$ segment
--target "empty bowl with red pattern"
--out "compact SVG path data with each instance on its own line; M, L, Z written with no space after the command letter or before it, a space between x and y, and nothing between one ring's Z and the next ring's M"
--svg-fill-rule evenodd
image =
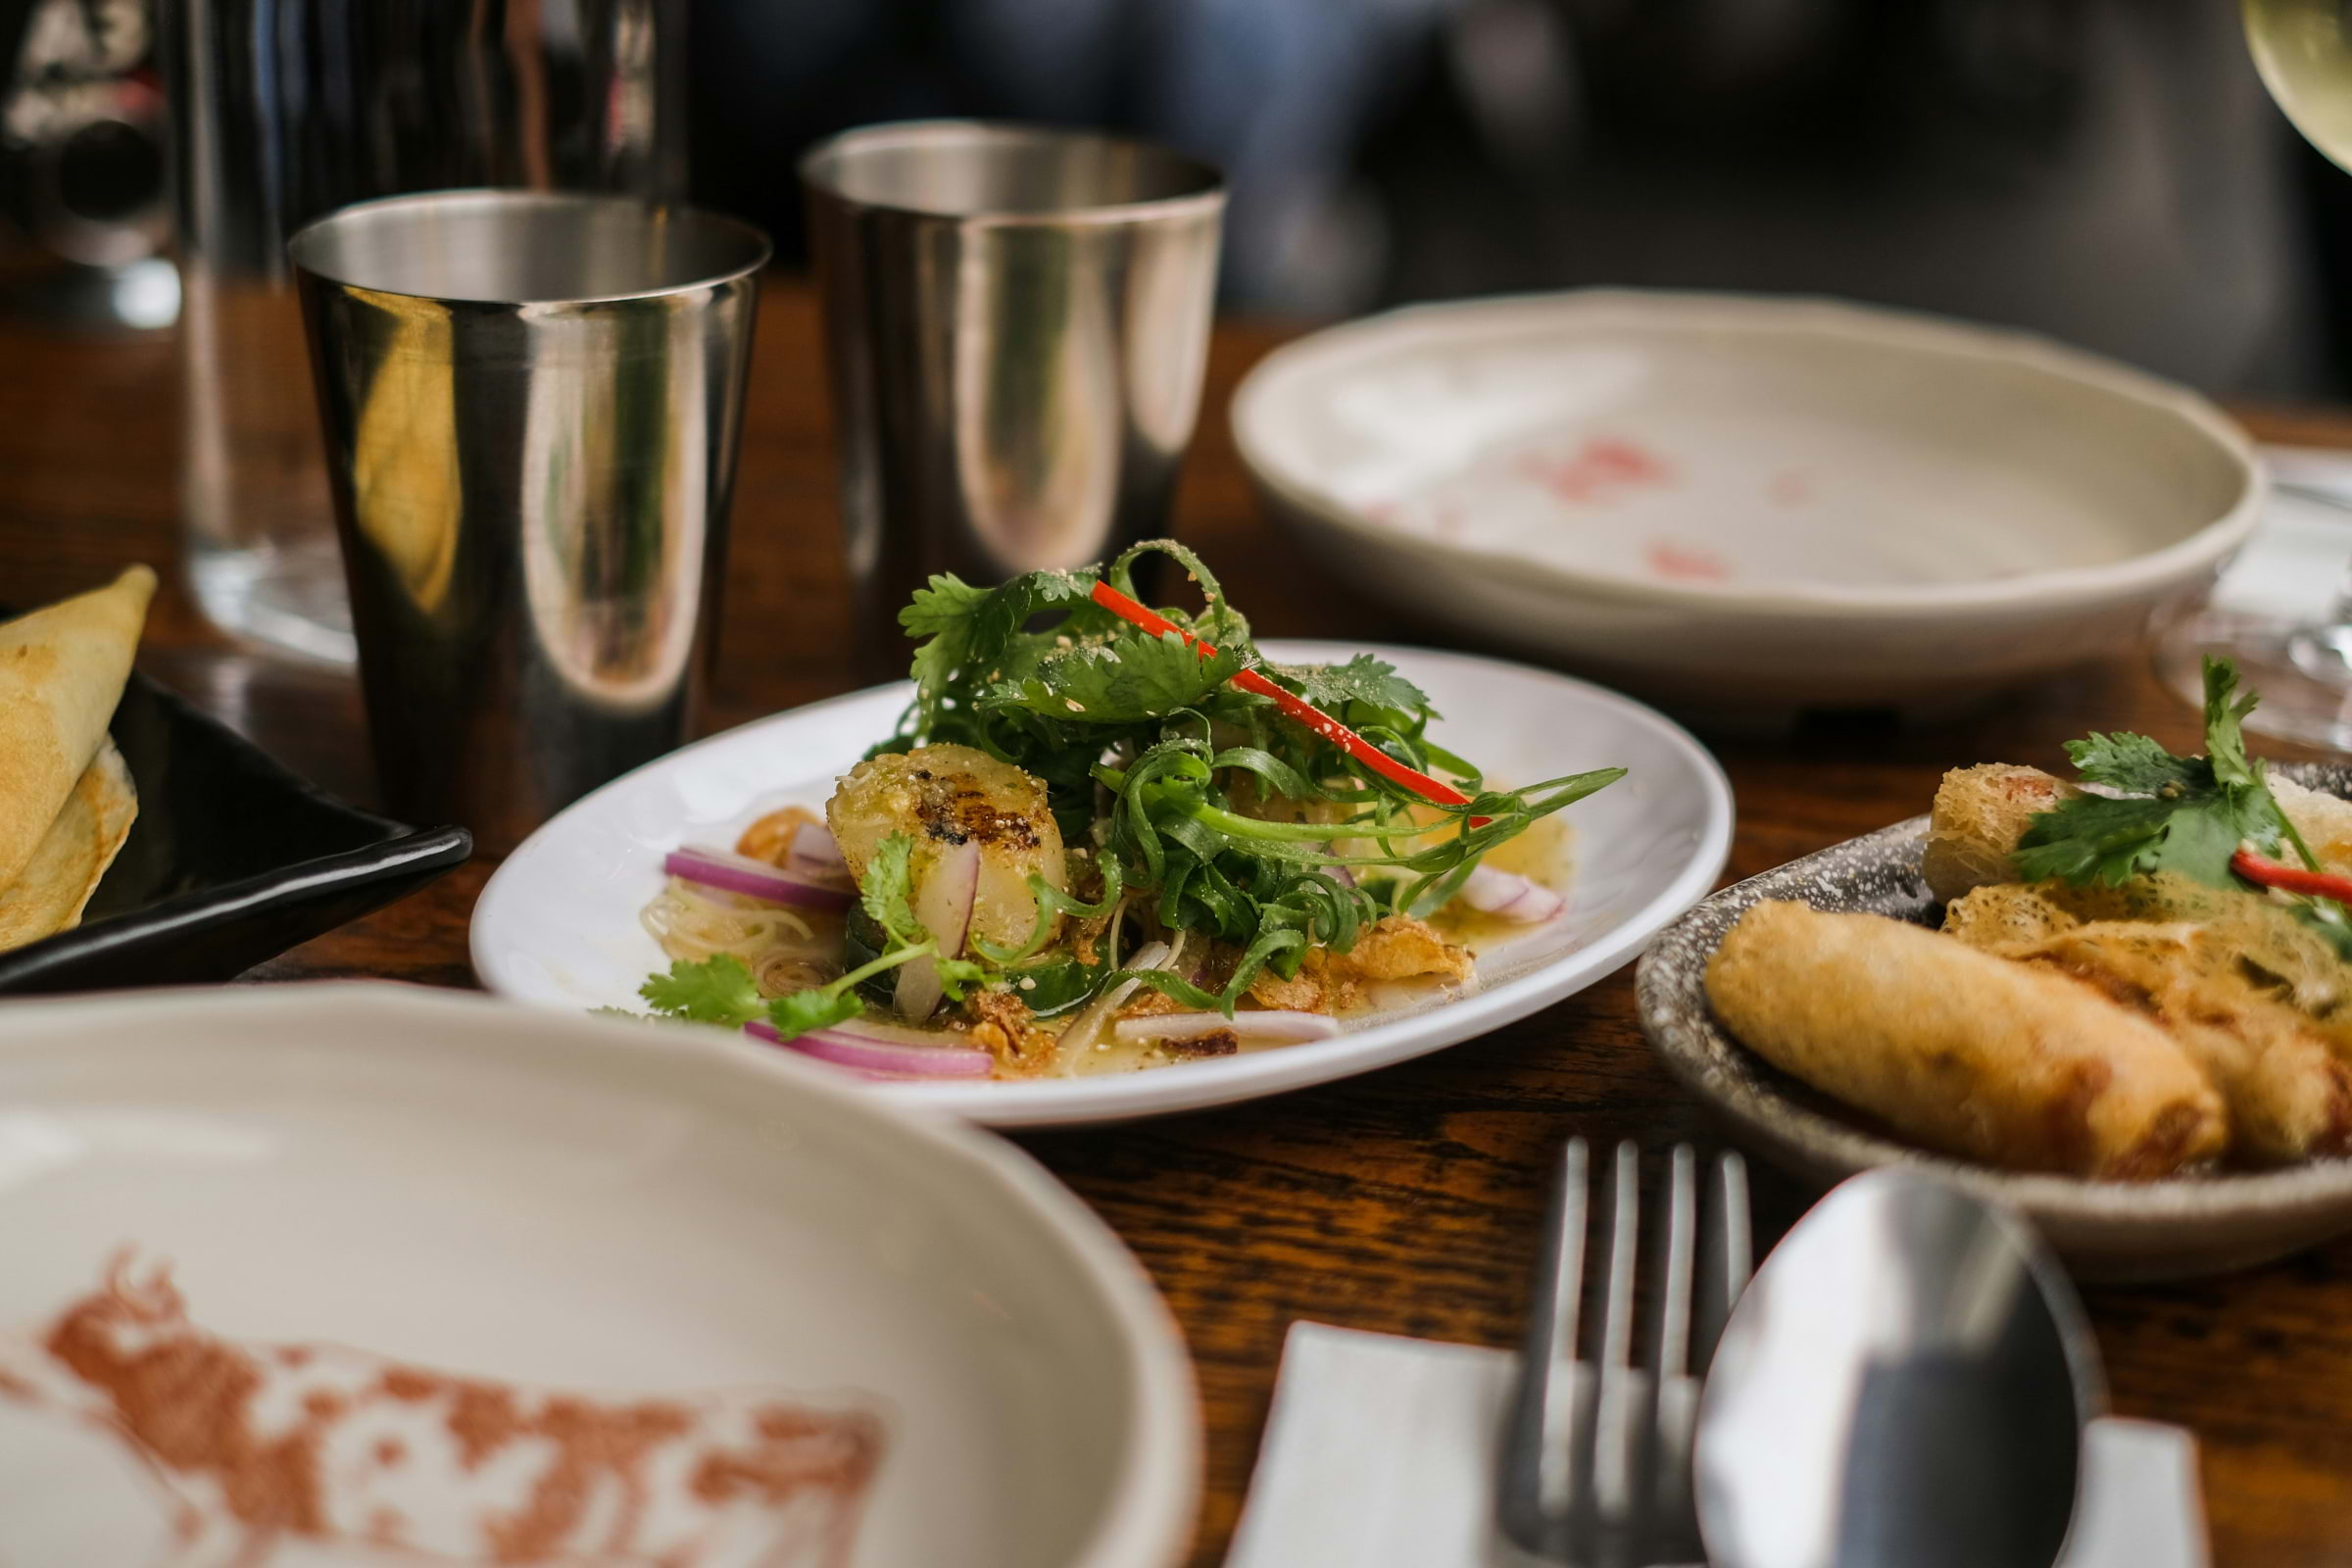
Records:
M1583 291L1409 308L1319 332L1275 351L1249 374L1232 404L1236 441L1272 512L1344 574L1435 624L1492 644L1532 652L1684 707L1728 710L1939 706L2134 644L2155 612L2202 594L2256 522L2265 485L2248 438L2198 395L2108 360L2018 333L1813 299Z
M1101 1219L1011 1146L874 1097L820 1065L715 1032L558 1015L417 987L324 982L11 1004L0 1060L0 1564L271 1568L522 1564L652 1568L1168 1568L1194 1533L1200 1420L1184 1343L1146 1276Z

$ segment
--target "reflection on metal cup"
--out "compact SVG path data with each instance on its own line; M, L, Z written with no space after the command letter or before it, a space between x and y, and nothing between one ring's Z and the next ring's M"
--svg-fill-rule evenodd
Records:
M485 849L505 851L564 804L686 738L711 634L764 236L732 219L627 198L456 190L359 204L308 225L288 242L308 330L372 741L387 808L413 821L460 821Z
M1213 298L1224 190L1214 170L1164 148L1090 133L960 121L866 126L820 144L803 158L813 254L823 293L842 466L844 521L861 655L872 673L900 673L906 659L894 612L930 572L947 570L989 583L1025 570L1081 566L1164 528L1175 477L1197 418Z

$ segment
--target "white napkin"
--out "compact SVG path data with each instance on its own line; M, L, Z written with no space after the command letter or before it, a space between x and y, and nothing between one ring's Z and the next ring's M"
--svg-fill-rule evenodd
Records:
M1492 1489L1503 1413L1518 1359L1513 1352L1388 1336L1298 1321L1289 1333L1278 1386L1249 1497L1226 1568L1499 1568L1515 1559L1491 1529ZM2093 1422L2085 1445L2084 1500L2062 1568L2208 1568L2193 1438L2178 1427L2109 1418Z

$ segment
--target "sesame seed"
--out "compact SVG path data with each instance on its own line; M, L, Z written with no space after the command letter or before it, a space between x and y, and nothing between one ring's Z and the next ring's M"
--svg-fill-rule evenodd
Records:
M1085 709L1081 703L1073 699L1065 699L1065 707L1070 710L1076 712L1084 712Z
M1026 991L1033 991L1036 987L1036 981L1034 977L1023 977L1019 982L1019 989Z

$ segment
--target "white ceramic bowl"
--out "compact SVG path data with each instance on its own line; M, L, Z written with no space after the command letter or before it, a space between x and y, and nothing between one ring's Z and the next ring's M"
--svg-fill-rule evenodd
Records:
M214 1454L232 1418L166 1426L165 1461L128 1444L96 1388L43 1349L66 1304L93 1294L118 1249L136 1248L133 1280L168 1262L191 1322L242 1346L322 1346L307 1359L265 1350L251 1429L299 1439L308 1379L330 1379L357 1354L619 1404L653 1397L870 1404L884 1423L880 1464L847 1565L954 1564L985 1568L1169 1568L1191 1538L1200 1432L1186 1351L1163 1306L1124 1248L1087 1208L1016 1150L941 1118L897 1108L813 1066L696 1032L569 1017L415 988L328 983L10 1005L0 1036L0 1559L11 1563L267 1562L273 1568L396 1560L350 1539L387 1509L420 1532L429 1518L514 1517L546 1453L528 1434L465 1465L431 1403L368 1397L372 1372L323 1410L318 1478L334 1530L289 1530L253 1547L218 1500L227 1468L173 1467ZM146 1383L143 1401L235 1402L236 1374ZM841 1563L823 1551L750 1555L738 1548L659 1553L683 1565ZM211 1555L171 1553L173 1495L194 1503ZM204 1342L167 1324L140 1343L199 1369ZM623 1485L593 1467L579 1476L600 1518L623 1501ZM647 1461L635 1474L684 1476L704 1439ZM351 1427L404 1420L403 1453ZM656 1487L651 1511L674 1519L682 1497ZM487 1550L431 1555L434 1562L491 1562ZM644 1544L597 1561L653 1562ZM266 1476L247 1505L285 1494Z
M1234 435L1274 514L1361 583L1462 632L1526 648L1676 704L1718 709L1936 705L2134 644L2153 610L2203 591L2255 523L2264 484L2249 442L2207 401L2147 374L2034 337L1825 301L1596 291L1410 308L1317 333L1275 352L1249 374L1232 404Z

